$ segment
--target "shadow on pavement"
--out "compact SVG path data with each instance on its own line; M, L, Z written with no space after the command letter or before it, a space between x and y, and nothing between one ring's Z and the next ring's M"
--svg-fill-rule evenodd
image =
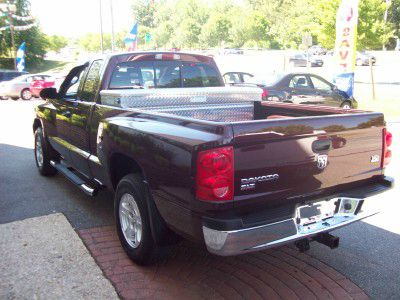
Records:
M112 193L105 191L100 192L98 196L94 198L89 197L82 193L80 190L61 175L57 175L53 177L44 177L39 174L34 159L33 149L4 144L0 144L0 223L5 223L37 216L46 215L51 213L60 212L64 214L75 228L87 228L97 226L114 224L113 215L113 197Z

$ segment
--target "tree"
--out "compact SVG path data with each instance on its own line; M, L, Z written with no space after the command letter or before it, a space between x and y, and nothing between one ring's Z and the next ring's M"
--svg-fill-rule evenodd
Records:
M384 15L386 8L386 3L379 0L361 0L359 6L358 38L357 41L358 49L382 49L382 46L386 44L393 35L394 31L391 23L385 23L384 19Z
M387 22L389 22L394 27L392 27L394 31L393 38L389 41L389 45L388 45L392 50L396 45L396 38L400 38L400 0L392 0L390 6L388 7L388 11Z
M357 45L357 49L381 49L383 45L387 43L389 38L393 36L392 23L385 23L383 19L386 8L386 4L380 0L360 0L359 5L359 15L357 31L358 32ZM335 30L336 18L336 13L340 3L340 0L322 0L310 3L313 8L313 16L315 16L315 22L313 23L312 30L313 34L317 37L318 42L327 48L333 48L335 43L336 29Z
M56 35L53 35L45 37L47 38L48 50L58 52L63 48L67 46L68 45L68 41L65 37Z
M22 42L26 42L26 50L25 57L27 65L36 65L40 64L43 60L48 44L47 39L38 26L35 26L27 30L21 31L15 31L14 40L15 38L15 47L17 48ZM0 33L0 56L11 57L11 34L10 30L6 30ZM23 16L30 16L30 0L15 0L16 10L16 15ZM14 21L16 26L21 25L26 25L26 22L18 21ZM5 19L3 17L0 21L0 27L6 25ZM14 53L18 49L13 49Z

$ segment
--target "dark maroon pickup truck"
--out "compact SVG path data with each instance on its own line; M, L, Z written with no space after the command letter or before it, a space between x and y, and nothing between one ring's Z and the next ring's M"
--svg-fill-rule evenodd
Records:
M386 130L382 113L337 109L326 107L261 101L261 89L241 87L226 87L212 58L191 54L158 52L154 53L132 53L112 55L94 60L72 69L59 89L44 89L40 95L47 101L37 107L33 128L35 135L35 159L41 175L54 175L58 170L88 195L94 196L99 189L106 187L115 191L115 214L118 233L122 244L129 256L138 263L147 263L153 260L164 246L172 244L180 236L205 244L209 252L219 255L235 255L293 242L302 250L308 249L310 240L315 240L333 248L338 246L338 238L328 234L333 230L377 213L368 209L368 197L385 191L392 187L393 180L384 176L384 167L390 160L391 135Z

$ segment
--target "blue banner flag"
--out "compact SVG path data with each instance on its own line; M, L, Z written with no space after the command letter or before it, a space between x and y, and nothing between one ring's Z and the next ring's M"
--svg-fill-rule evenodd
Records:
M128 51L132 51L136 50L138 37L137 39L138 31L138 25L136 21L135 23L129 34L128 34L124 40L124 42L126 45L128 49Z
M25 70L25 42L23 42L20 46L17 51L16 60L16 66L18 71L21 72Z

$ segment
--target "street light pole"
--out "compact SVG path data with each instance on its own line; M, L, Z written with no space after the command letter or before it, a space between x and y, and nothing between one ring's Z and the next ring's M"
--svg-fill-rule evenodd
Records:
M16 70L16 62L15 47L14 28L12 16L12 9L11 5L7 0L7 10L8 22L10 27L11 41L11 55L13 59L14 65L14 70Z
M104 48L103 35L103 31L102 14L102 0L99 0L99 10L100 26L101 43L101 52L104 53Z
M110 6L111 22L111 42L112 52L116 51L115 50L115 46L114 31L114 26L113 9L113 0L110 0Z
M388 12L388 8L391 4L391 0L387 0L385 1L386 3L386 9L384 15L384 20L385 24L387 22ZM382 50L386 50L386 46L384 45L383 44Z

